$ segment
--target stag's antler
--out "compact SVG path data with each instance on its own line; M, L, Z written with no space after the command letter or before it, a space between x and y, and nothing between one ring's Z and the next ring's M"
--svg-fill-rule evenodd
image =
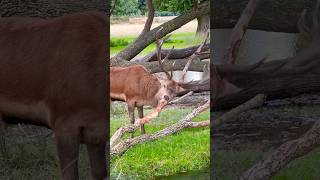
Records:
M171 36L169 35L167 36L162 39L159 39L158 35L163 28L162 26L157 32L156 34L156 38L157 54L157 59L159 63L159 65L161 69L166 75L168 79L172 79L173 76L171 75L174 73L169 74L169 72L165 70L164 65L163 67L163 62L168 60L171 53L174 48L174 45L167 54L164 59L162 59L161 50L163 43Z
M198 56L201 51L203 47L206 43L208 39L209 35L209 31L207 31L206 34L206 36L203 42L201 43L203 44L200 44L196 51L190 56L188 61L185 66L182 72L181 79L180 77L179 83L183 84L184 82L185 77L191 63L194 59L198 58Z

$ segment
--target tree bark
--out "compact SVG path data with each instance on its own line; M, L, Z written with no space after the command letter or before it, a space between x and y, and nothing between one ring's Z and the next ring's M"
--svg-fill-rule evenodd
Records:
M257 8L256 13L247 28L252 29L268 31L281 32L296 33L298 32L297 23L300 16L303 10L306 9L310 12L315 4L315 0L262 0ZM214 0L211 4L211 10L213 14L211 20L211 28L215 29L228 28L233 28L237 22L242 12L247 4L249 0L237 1L239 0L231 0L227 1L223 0Z
M176 123L157 132L152 134L147 134L139 136L134 138L128 139L121 141L118 143L112 143L111 150L111 154L112 156L117 155L121 155L130 148L140 143L151 141L170 135L174 134L186 128L192 128L205 127L210 125L210 120L203 121L199 122L194 122L191 120L202 112L208 109L209 109L210 103L208 100L207 102L193 110L193 111L184 118ZM118 137L123 135L124 132L134 130L138 127L134 125L131 125L131 126L123 128L123 130L120 128L112 137L112 139L116 139L118 142L119 138Z
M210 28L210 14L206 14L206 15L201 16L197 18L198 26L197 24L196 36L199 38L205 38L207 32Z
M111 61L110 66L126 67L134 65L141 65L143 66L152 73L154 73L163 72L163 71L160 67L158 62L157 61L151 62L140 62L121 60L113 60L115 61ZM173 71L182 70L185 66L189 59L187 57L186 59L182 59L170 60L163 62L163 65L165 69L169 69ZM204 60L197 59L193 61L192 62L189 67L189 71L195 71L202 72L205 65L209 65L209 62Z
M265 180L269 179L283 168L293 160L306 154L320 145L320 123L318 120L309 131L298 139L287 142L282 145L272 153L269 157L255 165L243 174L239 179L242 180Z
M244 89L237 93L231 94L231 95L219 98L214 101L215 102L211 108L215 110L229 109L237 106L238 105L243 103L251 98L257 94L262 93L266 94L267 100L277 99L282 98L292 97L303 94L310 93L315 93L320 92L320 74L306 73L308 74L299 74L281 77L266 79L249 87Z
M33 17L37 17L48 18L61 16L67 14L84 11L94 10L95 11L101 11L107 13L109 13L107 1L103 0L75 0L71 1L59 0L32 0L27 1L23 0L2 0L0 3L0 17L18 16Z
M118 53L115 57L110 60L112 61L116 61L120 59L129 60L130 60L138 54L145 48L150 44L156 40L156 35L157 33L159 39L163 37L169 33L179 28L185 24L196 18L210 13L209 1L207 1L199 5L197 9L192 9L181 15L161 25L142 35L138 38L131 44L125 48L125 49ZM158 32L161 27L162 31Z
M190 56L196 51L199 46L193 46L189 47L180 49L162 49L161 52L161 56L164 57L170 52L170 54L168 58L171 60L176 59L182 59ZM133 59L133 61L142 62L146 62L157 61L157 56L156 50L141 58L137 58ZM201 52L203 52L209 50L209 44L205 44L203 47ZM200 57L198 58L203 59L207 59L209 58L209 54L207 54Z

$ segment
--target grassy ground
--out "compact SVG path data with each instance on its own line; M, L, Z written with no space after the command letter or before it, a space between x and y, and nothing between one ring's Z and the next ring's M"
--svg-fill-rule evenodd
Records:
M214 168L214 179L221 180L233 180L235 179L258 161L265 158L271 151L267 152L263 152L255 150L244 150L240 151L217 151L213 152L214 156L213 166ZM273 177L272 180L311 180L320 179L320 169L319 171L320 163L320 147L307 155L303 157L297 159L290 163L287 168L283 169L280 173Z
M111 158L111 174L113 178L117 177L119 173L123 174L121 179L153 179L162 176L167 176L183 172L201 170L209 167L210 155L209 149L210 145L209 128L200 128L196 129L188 129L174 135L168 136L157 141L144 143L136 146L127 151L123 156ZM163 111L158 118L155 119L150 123L145 126L147 133L155 132L176 122L191 112L191 109L184 109L170 108ZM119 126L130 123L126 112L123 110L115 110L111 119L111 135ZM209 117L209 110L199 115L194 121L207 120ZM139 135L140 131L136 133Z
M195 33L190 32L186 33L172 34L170 38L168 40L163 46L163 48L172 48L173 45L176 48L184 48L193 45L197 45L195 44L200 43L195 40ZM123 36L121 37L111 37L110 42L110 53L112 57L123 49L129 44L130 44L134 41L136 37L128 36ZM156 47L154 43L152 43L142 51L139 55L145 55L152 51L154 51Z
M0 145L0 180L41 180L45 179L52 180L56 180L61 179L60 174L58 157L57 157L55 144L52 138L37 137L34 142L28 142L29 138L23 135L17 135L11 136L10 133L16 130L9 130L5 136L1 136ZM79 172L80 179L91 179L89 163L85 146L81 145L80 149Z
M253 165L259 161L267 157L274 149L267 147L262 149L265 149L265 151L256 150L247 146L247 149L240 149L225 151L227 150L215 150L212 153L214 161L213 162L214 179L221 180L232 180L236 179L245 171ZM278 174L271 179L274 180L313 180L320 179L320 147L306 155L302 157L297 159L292 162ZM320 115L320 106L283 106L285 107L269 108L263 108L260 110L272 112L276 113L280 115L285 114L289 114L293 116L304 117L309 117L318 118Z

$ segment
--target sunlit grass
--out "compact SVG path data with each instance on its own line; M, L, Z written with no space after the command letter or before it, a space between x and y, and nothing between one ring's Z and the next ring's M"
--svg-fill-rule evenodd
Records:
M169 37L168 42L164 43L163 48L172 48L173 45L176 49L180 48L185 48L194 45L199 44L199 39L198 41L195 37L195 33L191 32L187 33L184 33L172 34L170 38ZM110 42L110 52L111 56L113 56L122 50L128 45L132 43L135 39L137 37L128 36L125 36L121 37L111 37ZM153 42L143 50L139 55L145 55L155 50L156 46Z
M127 151L122 157L112 157L111 172L114 177L121 172L126 177L132 179L152 179L161 176L167 176L183 172L201 170L209 167L210 157L210 139L209 135L210 131L209 128L197 128L195 129L187 129L180 132L152 142L143 143L136 146ZM158 131L180 120L192 111L189 109L180 109L174 108L172 109L166 109L161 113L159 117L153 120L145 126L147 133L150 133ZM129 123L129 119L127 113L121 114L113 115L111 122L111 134L120 126ZM198 121L207 120L209 117L209 111L205 111L193 120ZM136 135L141 134L138 131Z

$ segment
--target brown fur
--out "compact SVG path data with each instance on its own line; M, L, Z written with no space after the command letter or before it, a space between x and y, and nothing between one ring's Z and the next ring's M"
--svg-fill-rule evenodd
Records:
M135 107L138 107L139 118L143 118L143 106L150 105L148 106L156 107L161 99L166 95L170 99L174 98L179 91L181 91L181 88L178 83L172 80L168 79L160 80L149 72L141 65L136 65L128 67L110 67L110 95L111 99L116 100L125 101L128 105L128 109L130 118L133 125L135 121L134 112ZM143 124L141 127L142 134L145 132Z
M85 12L48 20L36 18L0 18L0 112L4 117L5 123L11 123L9 118L18 118L21 122L39 124L49 127L54 131L57 143L57 148L63 175L63 179L78 179L77 159L78 159L79 142L87 144L91 163L92 174L95 179L102 179L106 177L105 143L107 139L107 93L106 70L107 46L106 42L108 35L106 16L97 12Z

